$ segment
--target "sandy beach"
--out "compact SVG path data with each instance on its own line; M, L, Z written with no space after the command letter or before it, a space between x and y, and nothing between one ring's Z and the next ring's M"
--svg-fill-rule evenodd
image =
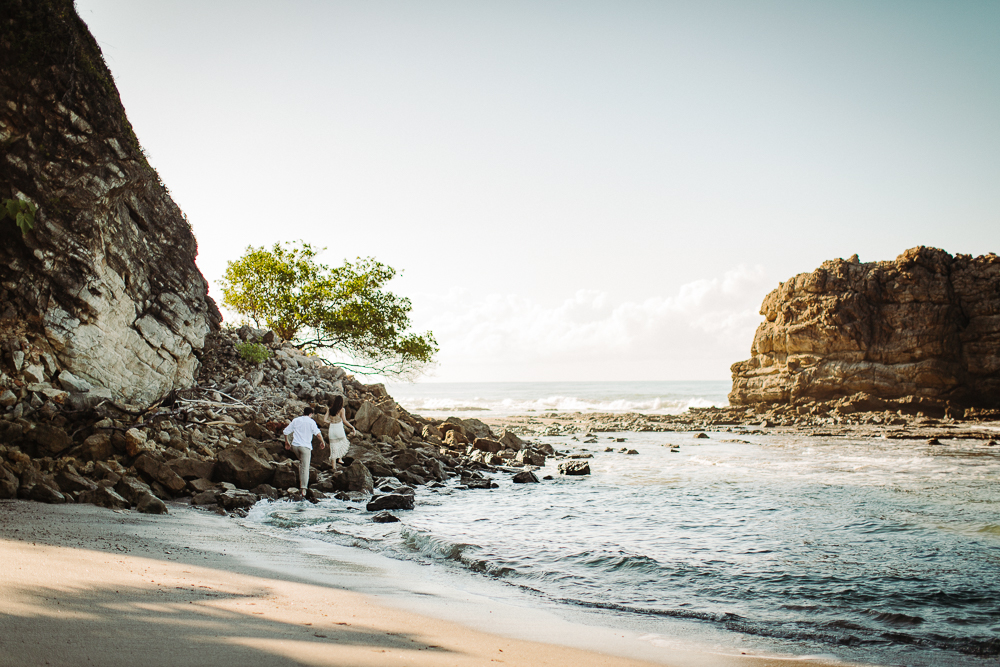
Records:
M2 665L146 665L209 664L221 667L255 665L481 665L499 663L519 665L665 665L692 666L822 664L818 661L735 657L685 652L628 657L622 654L642 652L641 643L620 633L620 644L607 637L606 650L600 652L494 634L399 608L376 598L324 582L323 571L339 566L294 549L288 542L254 532L232 520L173 504L169 516L155 517L82 505L55 506L21 501L1 501L0 506L0 628ZM372 574L345 563L359 581ZM557 625L553 625L551 642L566 642ZM596 628L591 636L599 642L603 631Z

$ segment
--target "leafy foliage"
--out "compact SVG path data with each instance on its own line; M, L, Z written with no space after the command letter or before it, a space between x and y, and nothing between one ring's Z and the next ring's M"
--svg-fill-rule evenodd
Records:
M249 342L244 342L236 345L235 348L237 352L243 359L255 364L259 364L273 356L271 352L264 344Z
M271 248L249 246L241 258L228 264L222 282L223 304L247 318L258 327L266 326L301 349L316 352L326 349L338 351L350 357L352 362L337 361L339 365L359 371L395 377L410 377L418 374L431 362L438 349L432 333L409 333L411 302L383 288L396 274L395 270L370 258L358 258L355 262L345 261L341 267L331 268L316 261L318 251L305 242L274 244Z
M20 199L15 198L11 199L4 199L0 204L0 219L7 217L11 218L19 228L23 235L34 228L35 215L37 211L37 206L30 202Z

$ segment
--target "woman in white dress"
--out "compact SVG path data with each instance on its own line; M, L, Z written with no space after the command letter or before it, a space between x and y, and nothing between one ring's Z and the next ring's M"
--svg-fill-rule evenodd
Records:
M338 463L342 463L341 459L347 454L350 444L345 431L345 425L350 427L353 433L357 435L357 430L347 421L343 396L338 395L334 398L332 406L328 406L327 415L330 420L328 435L331 451L330 458L331 464L335 470Z

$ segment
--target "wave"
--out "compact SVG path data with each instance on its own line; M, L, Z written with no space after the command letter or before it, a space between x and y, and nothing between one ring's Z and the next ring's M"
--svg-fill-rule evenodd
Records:
M408 396L404 394L395 399L408 411L419 413L462 412L488 412L504 414L535 412L570 412L615 413L637 412L651 414L679 414L691 408L723 407L729 404L725 399L711 400L702 397L689 397L677 398L655 397L632 400L622 398L614 399L602 399L565 395L553 395L527 399L471 397L467 398Z
M701 611L684 609L663 609L564 597L557 600L562 603L588 608L650 616L655 616L704 621L720 625L730 630L746 634L780 639L816 642L836 646L884 645L887 640L896 644L926 649L953 651L980 658L994 658L1000 655L1000 639L993 637L928 634L923 636L904 632L885 632L875 628L869 628L844 620L820 623L799 621L793 625L751 620L734 613ZM901 625L918 625L917 618L899 614L882 614L876 619L884 622L903 618L908 619Z
M423 531L407 527L403 527L400 532L400 537L404 546L414 552L436 560L447 560L456 562L474 572L501 578L516 574L516 570L508 564L497 563L487 557L476 557L481 549L478 545L452 542Z

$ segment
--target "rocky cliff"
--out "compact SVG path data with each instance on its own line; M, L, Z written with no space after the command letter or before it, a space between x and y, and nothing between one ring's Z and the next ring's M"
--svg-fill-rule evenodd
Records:
M22 199L38 206L34 228L24 233L9 219L0 220L0 319L6 373L19 374L31 368L24 379L35 382L54 381L61 369L131 402L148 403L173 388L192 384L197 361L194 353L221 318L214 302L207 295L207 283L195 265L196 243L186 219L147 161L129 122L98 45L76 13L71 0L0 0L0 199Z
M835 399L863 392L878 398L951 403L960 406L996 406L1000 401L1000 258L993 254L977 257L950 254L939 249L919 247L908 250L893 261L861 263L857 259L828 261L811 273L803 273L781 284L765 298L760 312L767 320L758 327L751 349L751 359L732 365L733 387L729 399L734 406L761 403L801 403Z

